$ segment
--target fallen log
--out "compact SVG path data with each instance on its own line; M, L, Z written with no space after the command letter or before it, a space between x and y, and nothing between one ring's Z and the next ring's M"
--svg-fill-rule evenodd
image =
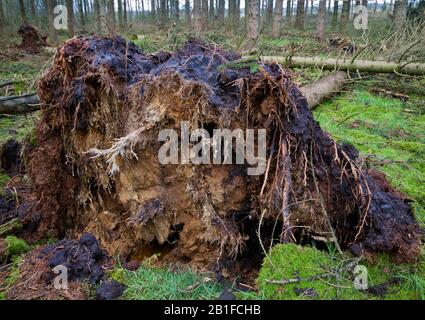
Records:
M13 115L33 112L40 109L39 102L39 97L35 94L25 94L27 95L16 96L4 97L0 97L0 114L8 114Z
M331 58L315 57L308 57L294 56L290 57L276 56L262 56L261 60L268 63L275 62L288 67L318 67L327 70L355 71L377 73L401 73L413 75L425 75L425 64L421 63L399 62L374 61L366 60L360 60Z
M340 92L343 87L349 79L347 72L338 72L332 73L324 77L313 83L304 86L299 89L303 94L307 100L308 105L310 109L314 109L317 106L324 100L330 97L336 93Z

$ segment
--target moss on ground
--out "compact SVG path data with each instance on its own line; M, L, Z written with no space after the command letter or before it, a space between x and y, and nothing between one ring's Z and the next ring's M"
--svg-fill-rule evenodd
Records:
M381 255L374 264L363 261L356 262L356 260L345 256L334 255L311 247L304 247L293 244L282 244L274 247L271 252L269 258L265 258L258 278L258 293L239 293L238 296L243 299L264 299L287 300L302 299L327 300L331 299L354 300L370 300L383 299L390 300L425 299L425 256L415 265L396 265L392 263L387 255ZM367 290L357 289L354 284L354 280L360 273L354 273L355 264L366 267L367 273ZM270 283L270 280L288 280L291 279L300 279L299 281L282 285Z
M23 254L29 251L30 247L24 240L20 239L15 236L8 236L3 240L5 240L6 246L6 255L10 257L18 256Z
M415 201L413 205L416 210L417 217L423 224L425 220L425 111L416 106L414 100L408 103L395 99L374 95L364 90L355 90L351 93L341 95L325 103L314 111L315 118L324 130L329 132L334 139L339 142L347 142L355 146L366 161L366 165L374 167L386 174L392 186L402 191Z

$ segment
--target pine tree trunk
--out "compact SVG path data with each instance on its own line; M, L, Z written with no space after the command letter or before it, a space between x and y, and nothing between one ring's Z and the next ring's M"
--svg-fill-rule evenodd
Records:
M36 11L36 5L35 0L30 0L29 4L30 6L30 11L32 19L35 20L37 18Z
M342 10L340 22L340 32L345 32L349 23L351 1L343 0Z
M334 29L337 25L339 12L339 1L334 1L333 11L332 16L332 26Z
M291 4L293 0L291 1L292 0L287 0L286 7L286 18L289 19L291 17L292 13L291 8Z
M201 9L202 7L202 28L203 30L207 30L208 26L208 0L202 0Z
M185 3L185 7L186 23L188 28L190 29L191 27L191 11L190 0L186 0Z
M107 24L106 7L106 1L108 0L99 0L99 4L100 8L99 12L100 28L100 34L105 35L107 34L108 30Z
M98 34L102 34L101 17L100 4L100 0L94 0L93 5L94 16L96 23L96 31Z
M74 32L74 17L73 4L73 0L66 0L67 13L68 21L68 33L69 37L73 37L75 33Z
M179 6L180 6L179 0L174 0L174 11L175 21L178 22L180 18L180 10ZM143 1L142 2L143 4Z
M107 14L108 20L107 18L108 24L108 32L110 36L112 36L116 34L116 26L115 13L114 0L107 0Z
M22 24L28 24L24 2L24 0L19 0L19 4L20 14Z
M276 0L274 12L273 23L273 32L272 32L274 37L278 37L280 34L280 30L282 22L283 8L283 0Z
M270 26L272 22L273 18L273 0L267 0L266 13L266 20L267 26Z
M317 24L316 33L317 31L317 37L322 43L325 39L325 29L326 9L326 0L320 0L319 3L318 17Z
M214 2L214 0L210 0L209 3L209 17L210 21L213 21L215 17Z
M48 21L48 25L49 37L52 42L57 42L57 33L55 28L54 27L54 0L44 0L45 4L45 9L47 13Z
M300 29L304 29L305 17L304 4L305 6L305 0L298 0L297 7L296 24L296 28L302 30Z
M160 0L160 25L161 29L164 29L166 25L167 15L167 1L165 0Z
M394 6L393 20L393 24L396 29L400 29L403 28L406 22L407 10L408 0L397 0L399 1L395 1Z
M151 0L151 14L153 19L157 18L156 17L156 9L155 0Z
M197 32L201 32L202 30L203 25L202 22L202 9L201 0L194 0L193 16L194 20L194 31Z
M247 37L250 43L248 44L252 47L255 47L258 37L259 33L260 17L260 4L259 0L250 0L248 4L249 5L248 10L248 15L247 20L248 18L247 31Z
M0 0L0 31L1 33L4 29L5 21L5 19L3 7L3 0Z
M218 13L218 20L220 21L224 21L225 11L225 0L219 0Z
M84 30L85 28L85 24L84 7L83 0L78 0L79 2L78 1L79 9L79 16L81 25Z
M121 30L125 29L123 27L123 5L122 0L118 0L118 25L120 30Z
M126 30L128 25L127 4L127 0L123 0L123 24L124 30Z

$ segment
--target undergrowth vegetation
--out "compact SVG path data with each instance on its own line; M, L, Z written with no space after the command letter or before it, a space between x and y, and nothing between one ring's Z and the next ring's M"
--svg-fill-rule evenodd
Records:
M123 298L131 300L188 300L211 299L217 299L220 295L222 291L221 285L214 281L212 277L207 274L197 273L190 269L186 270L173 270L163 267L154 267L148 263L144 263L135 271L130 271L120 267L116 268L111 274L112 279L125 285L126 287Z
M258 278L258 294L260 298L289 300L294 299L342 299L346 300L371 299L423 299L425 294L425 256L421 257L420 261L414 265L396 265L391 262L388 256L384 255L379 256L377 260L371 263L347 256L342 256L336 253L321 251L312 247L304 247L293 244L282 244L274 247L269 256L265 258ZM240 298L253 299L252 293L248 294L239 291ZM357 279L363 274L368 281L364 283Z
M385 173L389 179L392 186L402 191L414 201L413 205L416 209L416 215L420 221L425 222L425 107L420 105L420 99L412 97L413 101L405 102L392 98L377 96L363 89L356 89L352 92L343 94L325 103L314 111L314 115L324 130L329 132L336 141L341 143L345 142L354 145L359 151L364 160L366 166L373 167Z

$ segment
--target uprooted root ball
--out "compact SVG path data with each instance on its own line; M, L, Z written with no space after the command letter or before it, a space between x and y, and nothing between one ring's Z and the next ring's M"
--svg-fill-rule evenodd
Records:
M51 228L61 234L68 227L75 233L92 232L112 254L144 256L161 251L165 260L176 260L209 267L223 257L232 257L251 248L260 232L261 244L267 249L271 241L331 241L345 249L354 244L362 251L386 251L403 260L415 259L419 243L417 225L408 204L383 179L377 179L364 168L356 150L350 145L338 145L314 120L301 93L291 80L290 72L275 64L237 63L238 55L192 40L175 53L144 54L133 44L120 38L90 38L78 37L68 41L58 50L53 65L40 81L38 91L42 104L43 118L38 127L39 146L30 154L29 172L40 200L39 210L44 213L39 227L40 234ZM267 129L267 157L265 174L254 176L247 175L248 163L229 165L160 164L158 134L161 129L174 129L180 133L181 121L188 121L191 129L204 128L211 132L215 129Z

